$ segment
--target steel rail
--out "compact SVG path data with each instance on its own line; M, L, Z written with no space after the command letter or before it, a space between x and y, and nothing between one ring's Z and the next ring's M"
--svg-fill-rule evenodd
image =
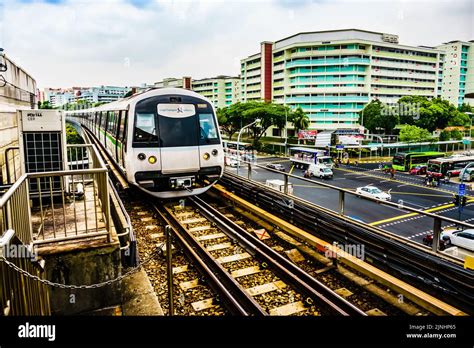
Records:
M258 316L264 316L269 315L261 307L245 290L212 256L186 229L167 208L159 208L156 204L152 204L154 209L165 222L172 227L173 234L177 237L185 252L193 261L193 266L197 267L209 282L210 287L218 294L220 299L225 303L226 308L230 310L233 315L249 316L253 315Z
M233 239L238 241L243 247L265 261L275 269L278 275L287 280L290 285L296 287L313 301L317 301L317 304L322 306L332 314L342 315L361 316L366 316L367 314L339 295L322 283L269 247L257 238L253 236L200 198L196 196L189 198L204 216L216 224L219 228Z

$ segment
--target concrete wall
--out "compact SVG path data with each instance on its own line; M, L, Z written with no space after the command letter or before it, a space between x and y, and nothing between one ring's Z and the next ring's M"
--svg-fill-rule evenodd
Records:
M0 184L8 181L6 177L5 154L5 150L9 147L18 146L18 133L16 115L16 109L30 109L36 107L36 82L29 74L19 67L12 61L8 57L4 57L7 68L6 72L0 72L0 74L5 79L6 83L0 83L0 165L1 169L0 174ZM16 152L16 158L15 162L17 178L20 170L19 163L18 152ZM13 155L9 159L11 170L13 173Z
M39 255L45 260L45 275L48 280L62 284L87 285L100 283L118 277L121 273L121 256L118 242L108 244L82 241L62 246L58 244L50 247L43 247L38 250ZM50 287L50 295L51 311L53 315L69 315L87 312L102 308L113 306L121 303L121 282L114 283L97 289L87 289L75 290Z

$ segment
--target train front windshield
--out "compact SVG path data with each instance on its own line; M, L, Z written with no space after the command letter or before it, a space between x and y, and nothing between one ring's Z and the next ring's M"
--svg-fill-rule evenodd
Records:
M137 103L135 115L134 144L135 147L147 147L156 146L164 148L167 147L179 147L220 144L220 140L213 110L210 104L206 103L196 98L188 97L182 97L183 103L165 103L169 98L160 97L156 98L150 98Z

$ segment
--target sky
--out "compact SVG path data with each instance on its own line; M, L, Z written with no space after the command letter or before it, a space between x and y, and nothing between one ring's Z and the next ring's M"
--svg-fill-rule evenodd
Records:
M106 0L0 0L0 45L8 56L36 79L39 88L58 87L112 85L121 86L138 86L144 83L150 84L168 77L191 76L195 79L223 75L239 75L241 59L258 52L261 41L275 41L299 32L351 28L356 28L399 35L400 44L433 46L452 40L474 40L474 0L414 0L379 0L274 0L234 1L204 0L200 1Z

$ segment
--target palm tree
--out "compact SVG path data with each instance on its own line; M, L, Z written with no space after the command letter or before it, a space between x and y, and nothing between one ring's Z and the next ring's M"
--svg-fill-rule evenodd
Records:
M309 117L306 114L302 109L303 108L299 107L292 113L291 117L291 121L290 121L293 125L296 135L300 130L304 130L308 128L310 123Z

